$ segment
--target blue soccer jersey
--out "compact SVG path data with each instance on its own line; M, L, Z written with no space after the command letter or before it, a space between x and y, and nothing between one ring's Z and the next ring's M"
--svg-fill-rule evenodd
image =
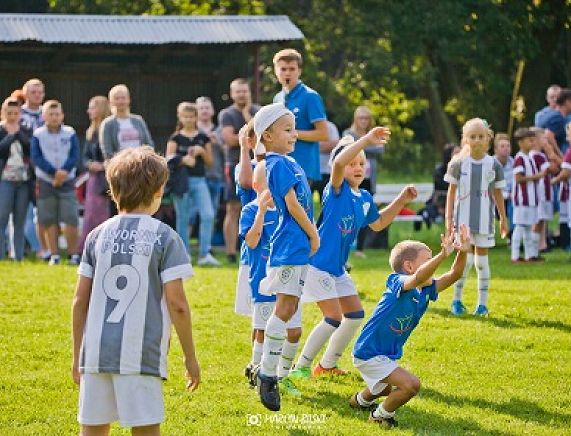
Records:
M268 186L273 198L279 215L278 226L272 237L271 242L269 266L273 267L285 265L308 265L310 250L309 238L289 212L286 205L285 198L290 189L294 189L298 201L305 211L310 221L313 221L313 212L311 191L304 171L298 163L291 157L274 153L266 153L266 170Z
M365 325L354 346L353 353L354 357L363 360L367 360L377 356L385 356L391 359L396 360L401 358L404 344L426 311L430 300L435 301L438 296L434 279L431 285L418 289L417 288L407 291L402 290L407 275L392 273L387 280L387 286L371 317Z
M239 180L239 165L235 165L234 176L236 190L236 194L240 201L242 207L243 207L252 201L256 199L256 192L251 188L244 188L240 185ZM242 242L240 249L240 264L245 265L249 265L249 261L247 253L247 248L245 242ZM255 163L252 163L252 169L256 168L255 167Z
M380 214L371 194L365 190L353 191L348 182L344 180L337 194L329 182L323 192L323 207L318 229L321 242L319 250L310 260L310 264L319 269L335 276L342 276L345 271L344 266L349 256L350 248L356 237L359 229L372 223L378 219Z
M269 296L258 294L260 281L266 276L266 268L269 256L270 248L270 240L272 235L277 227L278 219L278 214L277 209L269 209L265 212L262 233L258 244L255 249L249 248L245 242L246 235L252 226L259 208L257 200L254 200L246 205L242 210L239 225L239 235L244 241L244 246L246 247L250 268L249 281L252 292L252 298L255 303L268 302L276 301L276 295Z

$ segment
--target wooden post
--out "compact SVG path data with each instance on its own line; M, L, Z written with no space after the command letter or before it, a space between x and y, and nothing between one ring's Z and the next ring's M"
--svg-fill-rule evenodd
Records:
M254 56L253 69L254 67L253 76L253 81L254 101L256 104L260 104L261 88L260 64L260 46L255 44L254 49Z

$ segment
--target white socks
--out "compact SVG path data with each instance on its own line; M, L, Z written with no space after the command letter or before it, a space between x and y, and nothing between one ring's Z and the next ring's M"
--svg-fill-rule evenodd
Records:
M523 239L524 227L521 225L515 225L514 229L512 233L511 244L511 261L518 261L520 254L520 247Z
M258 342L254 339L252 350L252 360L251 358L252 363L257 364L261 362L263 350L263 343Z
M290 343L287 339L283 345L281 354L278 365L277 372L278 379L282 379L288 375L292 366L293 362L299 343L300 342Z
M462 301L462 294L466 278L469 272L473 265L474 261L474 253L468 253L467 255L466 264L461 278L455 283L454 287L453 300L456 301Z
M384 418L392 418L395 416L395 412L387 412L384 408L381 403L373 412L373 416L377 418L381 417Z
M301 354L296 364L296 368L305 367L311 367L313 360L323 346L329 339L342 322L329 318L324 318L321 322L314 327L307 339Z
M372 401L368 401L363 398L362 393L363 392L359 392L356 397L357 401L358 404L365 407L370 406L373 404L374 404L374 400Z
M532 257L538 257L539 255L539 247L541 238L541 234L536 232L532 231L531 236L533 244L533 253Z
M489 282L490 276L490 271L488 259L488 255L475 255L475 265L477 270L478 280L478 305L487 305L488 293Z
M281 354L283 344L286 338L286 323L274 314L272 314L266 325L265 336L263 347L263 352L261 364L261 374L271 377L276 377L276 370Z
M523 236L524 252L524 256L525 260L528 260L535 256L534 249L534 244L535 246L533 234L531 230L531 226L523 226Z
M354 336L359 328L364 316L364 311L358 311L345 314L340 325L332 335L326 350L320 362L321 366L327 369L336 367L337 363L343 352Z

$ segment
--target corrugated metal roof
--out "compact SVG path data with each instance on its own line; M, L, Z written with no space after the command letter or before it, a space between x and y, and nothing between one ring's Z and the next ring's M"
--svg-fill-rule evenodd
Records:
M303 39L303 34L286 16L132 16L76 15L43 14L0 14L0 42L9 43L28 41L36 41L46 43L104 44L163 44L176 43L199 44L215 44L246 43Z

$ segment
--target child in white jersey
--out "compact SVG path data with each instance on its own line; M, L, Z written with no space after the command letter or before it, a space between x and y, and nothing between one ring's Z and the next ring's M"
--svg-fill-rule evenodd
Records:
M79 276L72 308L73 348L72 374L74 382L80 385L80 396L78 420L82 426L81 434L108 435L111 422L119 420L123 426L132 427L132 432L153 435L160 435L160 424L164 419L164 402L162 392L162 379L166 378L166 359L169 346L171 323L175 326L182 348L188 379L187 388L192 391L197 388L200 380L200 371L195 354L189 308L181 281L193 274L183 241L170 227L151 217L159 208L168 172L165 159L159 156L148 146L123 150L110 160L106 173L112 197L116 204L119 214L100 225L88 235L78 272Z
M472 244L475 248L475 255L469 255L462 278L456 282L451 310L453 315L462 315L467 311L461 300L466 277L474 262L478 275L478 304L473 314L480 316L488 316L487 302L490 273L488 257L488 249L495 246L495 229L494 202L500 217L501 236L505 238L509 231L502 192L505 182L502 168L499 162L487 154L488 148L493 135L486 121L475 117L465 123L462 130L462 142L463 150L450 161L447 173L443 179L449 183L446 208L446 225L448 234L455 228L459 229L461 225L466 225L470 231Z
M261 108L254 117L254 128L258 142L256 153L261 155L266 150L266 169L268 186L278 211L278 227L271 237L268 274L260 284L260 293L267 295L278 294L274 311L267 323L261 365L255 372L261 402L267 408L274 411L280 410L280 399L276 369L286 337L286 324L293 317L297 310L310 257L319 249L319 236L313 218L311 191L304 171L296 161L287 155L292 151L297 138L294 115L280 102Z
M512 235L511 252L511 259L512 263L533 262L540 261L535 251L535 243L532 228L538 221L538 181L545 176L545 170L540 171L529 154L536 144L536 134L527 128L518 128L513 136L517 140L520 151L516 154L514 161L514 182L512 194L512 199L514 206L514 215L513 219L515 227ZM524 259L520 259L520 247L523 240L524 248Z
M539 261L544 261L539 252L547 249L546 235L548 222L553 218L554 212L554 202L553 204L554 195L553 188L551 184L551 165L549 160L544 151L544 146L549 145L543 129L536 127L529 128L535 135L535 144L529 155L538 170L545 173L544 177L537 181L538 213L537 222L532 228L532 235L534 246L534 258Z

